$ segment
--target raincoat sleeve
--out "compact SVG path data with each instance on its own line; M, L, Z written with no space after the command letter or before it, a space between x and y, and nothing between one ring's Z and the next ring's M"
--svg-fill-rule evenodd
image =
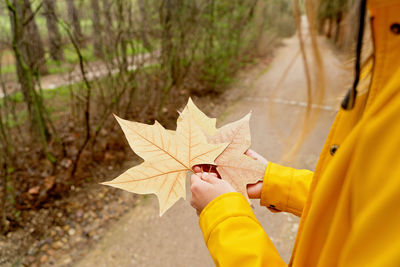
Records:
M247 200L239 193L228 193L220 196L210 202L202 212L199 218L199 223L202 230L205 242L216 265L225 267L234 266L248 267L269 266L273 267L278 266L287 266L279 255L278 252L258 221L253 212Z
M277 212L282 211L289 212L297 216L301 216L304 205L306 201L310 186L313 176L313 172L308 170L299 170L288 167L286 167L270 162L267 167L265 172L261 194L260 204L269 208L273 212Z

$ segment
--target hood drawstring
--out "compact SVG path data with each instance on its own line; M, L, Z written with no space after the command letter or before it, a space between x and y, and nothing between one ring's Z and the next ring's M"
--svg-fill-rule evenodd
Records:
M366 0L361 0L360 5L360 16L358 36L357 43L356 51L355 78L353 85L347 93L341 104L341 107L345 110L350 110L354 107L357 94L357 87L360 79L361 67L360 68L361 62L361 56L363 39L365 19L366 13Z

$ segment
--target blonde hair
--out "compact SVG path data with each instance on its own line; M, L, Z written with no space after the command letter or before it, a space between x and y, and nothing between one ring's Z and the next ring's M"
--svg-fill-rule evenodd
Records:
M293 13L297 29L297 35L299 42L300 52L303 61L307 88L307 104L305 113L291 132L286 142L283 155L280 161L284 163L290 162L298 152L307 137L314 128L320 114L320 110L316 109L312 109L312 105L321 105L324 98L326 83L324 66L317 40L318 35L317 28L317 13L319 1L313 0L305 0L304 4L306 15L308 22L308 29L311 41L311 49L307 51L305 48L301 22L299 0L293 0ZM362 72L359 86L357 87L360 94L367 92L369 87L373 61L373 49L371 31L366 31L364 38L362 65ZM359 5L359 1L355 1L352 5L348 7L353 15L346 18L345 22L347 31L345 43L354 43L355 32L353 27L354 23L352 21ZM282 83L298 55L297 53L294 58L282 75L277 84L277 88ZM354 60L350 60L341 67L345 68L349 66L353 69L354 64ZM275 118L271 107L270 112L271 118ZM367 28L370 28L367 18ZM300 135L298 129L301 129Z

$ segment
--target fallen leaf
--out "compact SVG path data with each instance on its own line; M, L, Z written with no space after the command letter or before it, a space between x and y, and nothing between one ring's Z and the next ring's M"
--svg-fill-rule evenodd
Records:
M55 177L53 176L49 176L45 178L44 179L43 183L46 189L47 190L51 189L55 183Z
M176 132L172 132L166 129L156 121L153 125L149 125L125 120L115 116L121 127L133 151L145 160L143 163L128 170L113 180L103 184L126 190L132 192L142 194L156 194L159 200L160 208L160 216L174 204L178 199L186 197L185 181L187 172L192 170L192 166L200 164L215 164L214 160L227 147L227 143L215 144L208 144L206 137L199 126L197 126L193 118L202 118L203 115L195 114L200 111L189 107L190 99L187 107L182 113L177 123L177 128ZM209 122L204 125L211 125Z
M40 188L39 186L35 186L31 188L28 190L28 193L32 195L36 195L39 194Z
M251 139L249 122L251 114L250 113L244 117L244 118L226 125L218 129L215 135L208 137L208 142L215 144L225 142L229 144L222 154L218 156L215 162L217 165L217 170L223 180L227 181L240 193L248 199L247 190L247 184L252 184L262 180L266 167L258 161L249 157L244 154L251 144Z

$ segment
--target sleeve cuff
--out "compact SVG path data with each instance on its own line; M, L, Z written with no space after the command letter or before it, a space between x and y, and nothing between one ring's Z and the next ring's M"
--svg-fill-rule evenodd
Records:
M274 212L284 211L289 212L297 216L301 216L308 194L311 181L313 176L313 172L306 170L298 170L288 167L283 166L270 162L267 167L265 172L261 194L260 205L265 206Z
M290 188L292 183L294 168L285 167L271 162L269 162L264 175L263 185L261 193L260 204L267 207L273 212L286 211L288 210L288 204L290 193Z
M200 215L199 220L200 227L203 233L204 239L207 245L210 236L213 230L218 224L231 217L247 217L253 220L259 224L259 223L252 210L247 200L239 193L233 192L235 193L227 193L220 196L211 201L203 210Z

